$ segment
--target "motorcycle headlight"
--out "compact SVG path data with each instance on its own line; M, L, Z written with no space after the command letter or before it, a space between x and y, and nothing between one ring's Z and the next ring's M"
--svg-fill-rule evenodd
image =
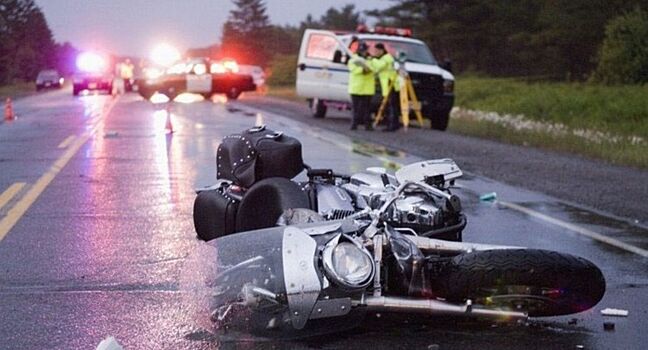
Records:
M365 250L349 242L342 242L334 246L328 246L323 253L324 268L328 276L336 283L343 287L352 288L362 288L367 286L373 278L374 272L374 267L371 255Z

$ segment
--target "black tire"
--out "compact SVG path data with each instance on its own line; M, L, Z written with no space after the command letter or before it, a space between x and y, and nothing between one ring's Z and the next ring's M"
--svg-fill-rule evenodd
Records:
M176 91L175 87L169 87L165 90L164 95L165 95L170 99L168 100L172 101L178 96L178 92Z
M232 87L227 91L226 95L228 99L232 100L236 100L240 96L241 92L238 88L234 87Z
M138 89L138 93L146 100L150 100L150 99L154 94L155 92L156 91L146 87L142 87Z
M436 112L438 113L433 113L430 118L431 128L435 130L445 131L447 129L449 122L450 117L450 113L448 112L440 112L442 113Z
M310 101L310 105L311 113L314 118L319 119L325 118L327 111L327 107L324 103L324 102L316 98Z
M599 268L586 259L552 251L524 249L502 250L481 251L464 254L454 257L438 277L436 287L439 295L450 301L461 302L470 299L476 304L525 311L532 317L552 316L569 314L581 312L591 308L599 302L605 293L605 280Z
M236 226L236 231L239 232L270 227L276 226L278 219L286 209L297 208L310 208L310 203L307 194L303 191L299 185L287 179L275 177L262 180L251 186L242 199L237 213Z

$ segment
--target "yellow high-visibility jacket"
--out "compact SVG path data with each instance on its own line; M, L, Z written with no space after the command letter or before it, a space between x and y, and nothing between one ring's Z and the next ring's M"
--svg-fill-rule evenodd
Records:
M400 87L397 80L398 76L397 72L394 68L394 59L392 55L388 53L386 53L379 58L372 59L373 67L378 75L381 87L381 92L383 96L387 96L388 90L390 83L393 83L392 87L394 91L400 91Z
M366 60L355 53L349 60L347 64L349 71L348 93L352 95L366 95L373 96L375 93L375 82L373 65L370 60ZM370 68L368 72L365 72L364 67Z

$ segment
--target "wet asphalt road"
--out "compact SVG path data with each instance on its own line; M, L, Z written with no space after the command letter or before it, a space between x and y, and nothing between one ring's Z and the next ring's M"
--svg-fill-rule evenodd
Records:
M278 342L233 334L220 338L210 333L206 315L197 312L190 288L200 279L191 263L203 243L196 241L191 218L194 188L212 184L215 177L215 151L222 137L261 122L301 139L307 163L351 173L372 166L409 163L419 158L331 132L238 102L202 101L187 104L176 102L170 108L174 134L165 134L166 104L155 105L130 94L115 100L106 96L72 97L70 91L56 91L16 101L17 121L0 123L0 196L7 199L0 209L0 349L90 349L111 334L129 349L296 348L425 348L436 343L439 349L522 349L537 348L640 349L648 342L648 259L583 235L590 231L632 246L648 249L648 231L625 221L567 204L542 194L469 174L458 184L470 223L463 236L466 241L518 245L562 251L586 257L602 268L609 287L605 297L593 310L572 316L535 320L526 325L498 325L443 319L372 317L358 329L333 335L302 340ZM605 306L630 310L628 318L606 318L599 314ZM495 191L501 203L480 202L478 195ZM510 202L532 210L531 214L500 204ZM604 320L617 323L614 332L603 331Z

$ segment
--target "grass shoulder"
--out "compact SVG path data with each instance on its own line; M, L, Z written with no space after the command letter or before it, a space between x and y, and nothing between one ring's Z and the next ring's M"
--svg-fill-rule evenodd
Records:
M520 145L576 154L617 164L648 169L648 97L648 86L606 86L577 83L527 82L514 79L472 77L458 77L456 87L457 105L462 107L453 109L449 130L456 133ZM269 86L267 96L298 102L305 101L296 94L294 85Z
M30 95L36 92L36 88L34 82L17 82L17 83L0 86L0 99L4 104L5 98L10 98L14 99Z

